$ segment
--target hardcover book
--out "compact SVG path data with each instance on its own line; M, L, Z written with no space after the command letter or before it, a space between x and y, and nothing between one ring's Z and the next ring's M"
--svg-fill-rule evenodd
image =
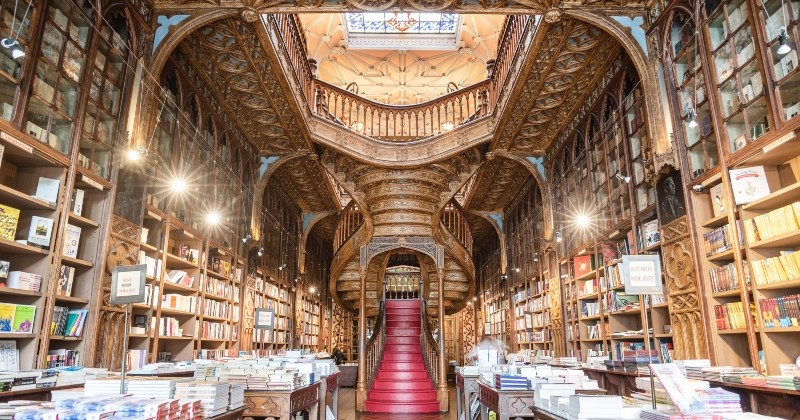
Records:
M20 210L0 204L0 239L11 241L14 241L20 214Z
M36 307L32 305L16 305L13 323L12 326L12 332L23 333L32 333L33 329Z
M78 248L81 232L81 228L74 226L68 223L65 232L64 244L63 251L63 255L68 257L77 258Z
M43 177L39 177L39 179L36 192L34 197L39 198L50 203L55 203L58 201L58 197L60 189L60 180Z
M754 167L731 169L729 171L734 196L734 200L737 205L744 204L757 200L770 194L770 189L763 165Z
M31 220L30 228L27 240L28 244L49 249L52 237L53 223L53 219L37 216L33 216Z

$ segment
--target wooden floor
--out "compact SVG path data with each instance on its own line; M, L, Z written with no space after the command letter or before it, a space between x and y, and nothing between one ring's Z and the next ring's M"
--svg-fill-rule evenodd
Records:
M389 419L404 420L456 420L456 414L455 385L450 383L450 412L441 414L380 414L356 413L355 408L355 388L344 387L340 388L339 397L339 415L337 420L385 420Z

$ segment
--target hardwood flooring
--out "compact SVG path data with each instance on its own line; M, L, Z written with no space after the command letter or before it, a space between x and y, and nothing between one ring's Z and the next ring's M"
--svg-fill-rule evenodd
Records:
M395 414L357 413L355 410L355 388L344 387L340 388L339 397L339 415L337 420L434 420L456 420L456 389L454 384L450 384L449 388L450 394L450 410L448 413L436 414Z

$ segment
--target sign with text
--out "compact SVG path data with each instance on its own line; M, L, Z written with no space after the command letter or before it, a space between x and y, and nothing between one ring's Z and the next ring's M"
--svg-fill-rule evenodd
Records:
M275 327L275 313L274 309L270 308L256 308L255 313L255 319L254 328L268 330L273 330Z
M663 294L663 288L661 272L661 263L659 255L622 255L622 274L626 294Z
M112 269L112 279L110 303L113 304L145 303L146 264L141 265L125 266L117 266Z

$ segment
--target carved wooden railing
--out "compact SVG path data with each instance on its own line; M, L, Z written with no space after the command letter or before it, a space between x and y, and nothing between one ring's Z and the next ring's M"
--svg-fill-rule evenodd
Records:
M333 252L336 253L341 247L358 229L364 223L364 217L355 201L351 200L349 204L343 209L339 216L336 229L334 235Z
M441 222L456 239L466 248L471 256L472 250L473 240L468 220L461 205L452 198L445 206L440 216Z
M264 21L272 26L277 37L278 48L282 49L289 62L293 74L311 111L320 117L372 138L385 141L400 142L414 141L445 133L467 123L493 114L502 96L503 91L509 81L514 62L519 55L526 52L525 34L534 28L536 20L530 16L509 16L502 31L496 60L487 63L488 77L485 81L456 91L431 101L407 106L393 106L372 101L347 90L329 84L316 79L316 62L308 59L306 41L296 15L282 14L267 14Z
M366 99L357 94L315 79L315 100L311 107L317 115L372 138L388 141L399 142L413 141L445 133L463 124L491 114L488 98L491 82L487 80L427 102L420 104L404 106L395 106L383 104Z
M427 305L425 299L420 299L422 308L421 315L421 330L420 337L423 360L425 364L425 367L435 389L438 383L438 360L440 356L439 353L438 345L431 332L428 324ZM440 340L441 338L441 325L440 327Z
M489 78L492 83L493 89L491 89L489 97L490 107L494 110L508 81L514 63L519 54L525 53L528 50L524 44L525 36L529 31L533 30L537 19L530 15L509 15L507 18L498 42L499 47L496 60L494 62L494 67L489 69Z
M381 300L379 313L375 323L372 335L369 340L366 347L366 371L368 376L367 381L367 389L370 389L375 379L381 363L384 348L386 327L385 326L385 311L384 300Z

